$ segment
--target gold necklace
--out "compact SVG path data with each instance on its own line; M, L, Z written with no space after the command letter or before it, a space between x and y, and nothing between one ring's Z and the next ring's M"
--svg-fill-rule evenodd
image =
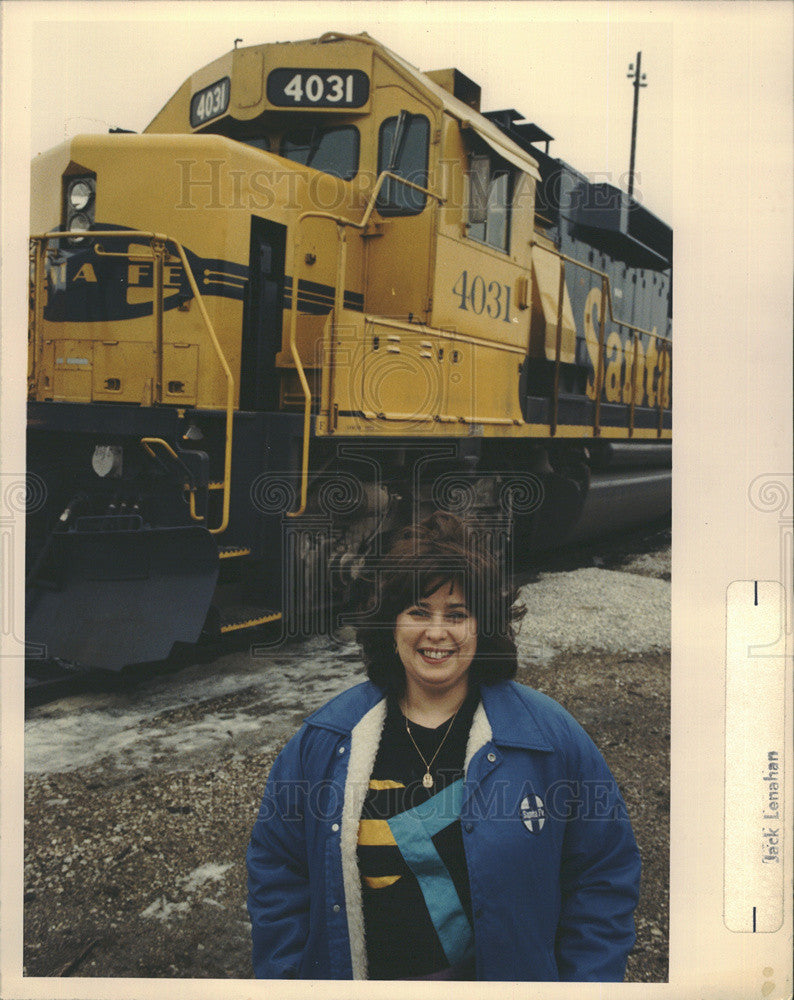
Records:
M450 731L461 706L460 705L451 719L446 732L429 763L423 756L412 735L407 717L404 716L407 734L426 768L426 772L422 779L423 786L427 789L433 788L434 780L430 772L430 768L438 755Z

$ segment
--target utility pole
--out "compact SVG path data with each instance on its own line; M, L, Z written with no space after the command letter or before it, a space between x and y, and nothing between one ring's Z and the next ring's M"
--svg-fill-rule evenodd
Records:
M636 139L639 96L639 88L647 86L645 73L641 73L641 52L637 52L636 69L634 64L630 64L627 77L633 80L634 94L632 128L629 175L628 194L630 200L633 194Z

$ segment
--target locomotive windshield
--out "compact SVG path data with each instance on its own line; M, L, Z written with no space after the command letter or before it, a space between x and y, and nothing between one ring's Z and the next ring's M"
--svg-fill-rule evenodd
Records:
M289 160L345 180L351 180L358 172L360 140L358 129L354 125L304 126L288 130L279 139L277 129L270 133L262 127L250 131L250 125L244 133L227 121L224 126L211 130L258 149L275 153Z
M429 142L429 120L424 116L414 115L402 110L399 116L388 118L383 122L380 129L378 153L378 172L386 171L401 176L422 187L426 186ZM426 195L389 178L382 188L377 202L379 212L383 215L409 215L421 213L426 201Z
M290 160L346 180L352 179L358 170L359 138L358 130L353 126L322 128L317 127L293 129L285 134L281 141L281 155Z

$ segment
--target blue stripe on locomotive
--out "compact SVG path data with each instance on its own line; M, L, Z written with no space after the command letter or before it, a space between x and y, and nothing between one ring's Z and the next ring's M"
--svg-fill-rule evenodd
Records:
M50 261L47 271L47 300L43 312L45 320L53 322L115 322L150 316L154 313L152 301L129 302L130 288L152 289L154 282L154 262L132 260L95 254L92 247L69 247L60 249ZM216 258L204 258L185 248L186 256L202 296L221 296L242 301L247 287L249 270L247 266ZM166 264L164 271L164 311L173 310L194 297L182 264L177 260ZM300 279L298 289L298 307L301 312L316 315L327 315L333 307L334 289L330 286ZM104 251L126 254L131 243L140 243L140 238L114 237L103 241ZM346 289L344 297L345 308L363 311L363 295ZM285 276L283 308L291 307L292 277ZM97 230L124 228L105 224L96 226Z
M128 291L132 288L152 289L154 282L154 267L151 261L138 261L95 254L92 246L61 248L51 260L47 269L47 300L43 312L45 320L55 322L110 322L127 320L153 315L153 301L129 302ZM202 294L208 296L219 295L242 301L248 278L248 267L220 259L202 257L185 248L186 257ZM178 259L165 267L163 305L165 311L172 310L192 298L193 294L183 267ZM140 244L140 238L113 237L102 241L106 252L126 253L131 243ZM98 230L124 228L104 224L95 226Z

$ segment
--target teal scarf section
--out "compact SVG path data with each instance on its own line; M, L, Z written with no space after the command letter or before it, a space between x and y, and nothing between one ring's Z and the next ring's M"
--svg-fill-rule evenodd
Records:
M453 881L431 839L436 834L460 818L463 790L463 780L459 779L423 803L388 820L389 826L403 858L417 879L430 915L450 966L460 963L472 953L473 931L462 906Z

